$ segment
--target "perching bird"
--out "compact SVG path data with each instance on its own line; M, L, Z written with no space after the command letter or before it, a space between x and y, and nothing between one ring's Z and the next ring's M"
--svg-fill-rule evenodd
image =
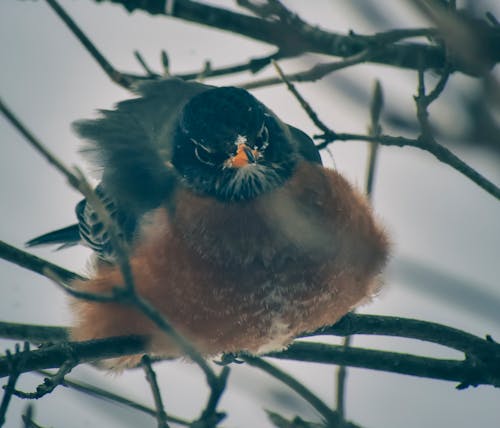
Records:
M172 79L140 85L137 98L119 103L113 111L102 111L99 119L76 122L75 129L89 143L84 149L103 170L97 193L107 206L130 247L130 259L136 289L206 356L243 351L260 353L284 348L298 334L331 324L376 293L388 251L388 239L376 221L365 198L335 171L323 167L318 152L311 139L298 129L286 124L247 91L233 87L215 87ZM181 352L168 337L134 308L118 303L100 303L77 299L73 305L75 317L72 335L75 341L129 334L148 335L150 351L165 356L177 356ZM109 291L123 282L107 233L89 204L84 199L76 208L79 224L33 239L28 245L52 243L70 245L81 241L94 250L97 256L89 281L75 281L74 288L99 293ZM120 364L130 364L135 360L123 359Z

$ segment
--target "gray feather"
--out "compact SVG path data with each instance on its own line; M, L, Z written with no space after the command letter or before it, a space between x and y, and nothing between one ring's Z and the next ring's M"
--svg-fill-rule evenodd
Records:
M171 158L173 133L181 110L185 103L196 94L211 88L210 86L180 80L172 78L140 85L136 91L142 97L118 103L115 110L101 110L99 118L92 120L82 120L74 123L74 130L88 142L82 150L95 165L103 169L102 181L107 191L121 205L126 205L138 212L143 212L158 206L172 190L175 183L175 177L165 164Z

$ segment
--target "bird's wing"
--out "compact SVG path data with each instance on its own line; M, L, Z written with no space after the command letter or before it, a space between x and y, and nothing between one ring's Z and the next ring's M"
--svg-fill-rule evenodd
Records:
M78 220L78 227L81 243L90 248L97 254L100 259L115 262L115 255L109 234L101 220L91 205L84 199L77 204L75 210ZM137 227L138 219L134 212L119 206L105 191L101 183L96 187L95 192L106 208L107 212L113 220L119 231L119 237L128 243L132 243L134 239Z
M70 247L76 245L80 242L80 237L78 224L74 224L69 226L46 233L42 235L36 237L26 242L26 247L34 247L48 245L54 245L59 244L58 250L59 249Z
M97 186L96 191L120 229L126 242L132 242L140 215L161 203L174 184L175 179L165 164L171 157L173 132L182 107L195 95L213 87L194 82L188 82L175 78L169 78L164 80L142 83L135 88L138 98L124 101L117 104L115 110L101 110L99 119L83 120L73 123L77 134L87 140L87 144L82 151L90 157L94 164L102 169L101 183ZM27 246L62 244L61 248L82 243L95 251L101 259L113 260L113 252L108 235L91 206L84 199L75 207L79 223L36 237L28 242Z
M75 131L88 142L82 151L89 156L93 163L102 169L102 182L107 191L117 203L137 212L144 212L159 205L172 188L174 181L172 173L165 164L171 157L173 133L182 107L195 95L212 87L194 82L186 82L175 77L162 80L144 83L137 87L136 91L141 97L117 103L115 110L101 110L99 118L92 120L82 120L74 123Z
M108 232L92 207L84 198L77 205L75 209L78 223L67 227L52 231L32 239L26 243L26 246L31 247L60 244L57 250L76 245L81 244L88 247L94 251L101 260L115 262L115 255ZM119 236L128 243L132 243L135 235L138 220L136 216L132 211L121 208L107 195L101 183L94 189L97 195L106 207L108 213L114 221L119 230Z

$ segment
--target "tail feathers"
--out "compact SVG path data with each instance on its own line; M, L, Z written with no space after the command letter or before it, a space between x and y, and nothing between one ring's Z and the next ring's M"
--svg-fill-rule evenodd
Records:
M50 245L61 244L57 249L67 248L78 244L81 241L78 224L74 224L67 227L56 230L42 235L32 239L24 244L28 247L32 247L46 245Z

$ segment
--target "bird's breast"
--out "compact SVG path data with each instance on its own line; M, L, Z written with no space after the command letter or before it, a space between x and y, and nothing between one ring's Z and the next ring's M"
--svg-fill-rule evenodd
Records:
M303 161L293 175L282 187L246 202L224 203L180 188L176 194L174 211L159 207L144 219L130 258L137 292L154 305L177 329L191 340L206 354L244 350L260 352L285 346L296 334L333 323L357 304L373 294L377 276L386 260L388 239L375 221L369 207L362 197L337 173ZM146 334L152 337L151 348L166 355L175 355L179 352L149 320L125 305L79 302L75 305L78 321L73 331L73 337L79 340L123 334ZM91 280L76 285L87 291L110 290L122 281L119 267L101 267Z
M284 263L312 264L321 262L334 256L335 250L335 213L326 211L324 204L332 199L329 189L325 189L323 176L316 177L319 181L308 184L309 178L303 183L304 173L299 169L293 178L280 187L250 200L234 202L222 202L214 198L201 196L182 188L178 193L175 205L175 215L170 219L165 214L161 220L175 237L192 251L202 258L224 267L235 266L242 268L255 269L260 265L270 269L278 269Z

